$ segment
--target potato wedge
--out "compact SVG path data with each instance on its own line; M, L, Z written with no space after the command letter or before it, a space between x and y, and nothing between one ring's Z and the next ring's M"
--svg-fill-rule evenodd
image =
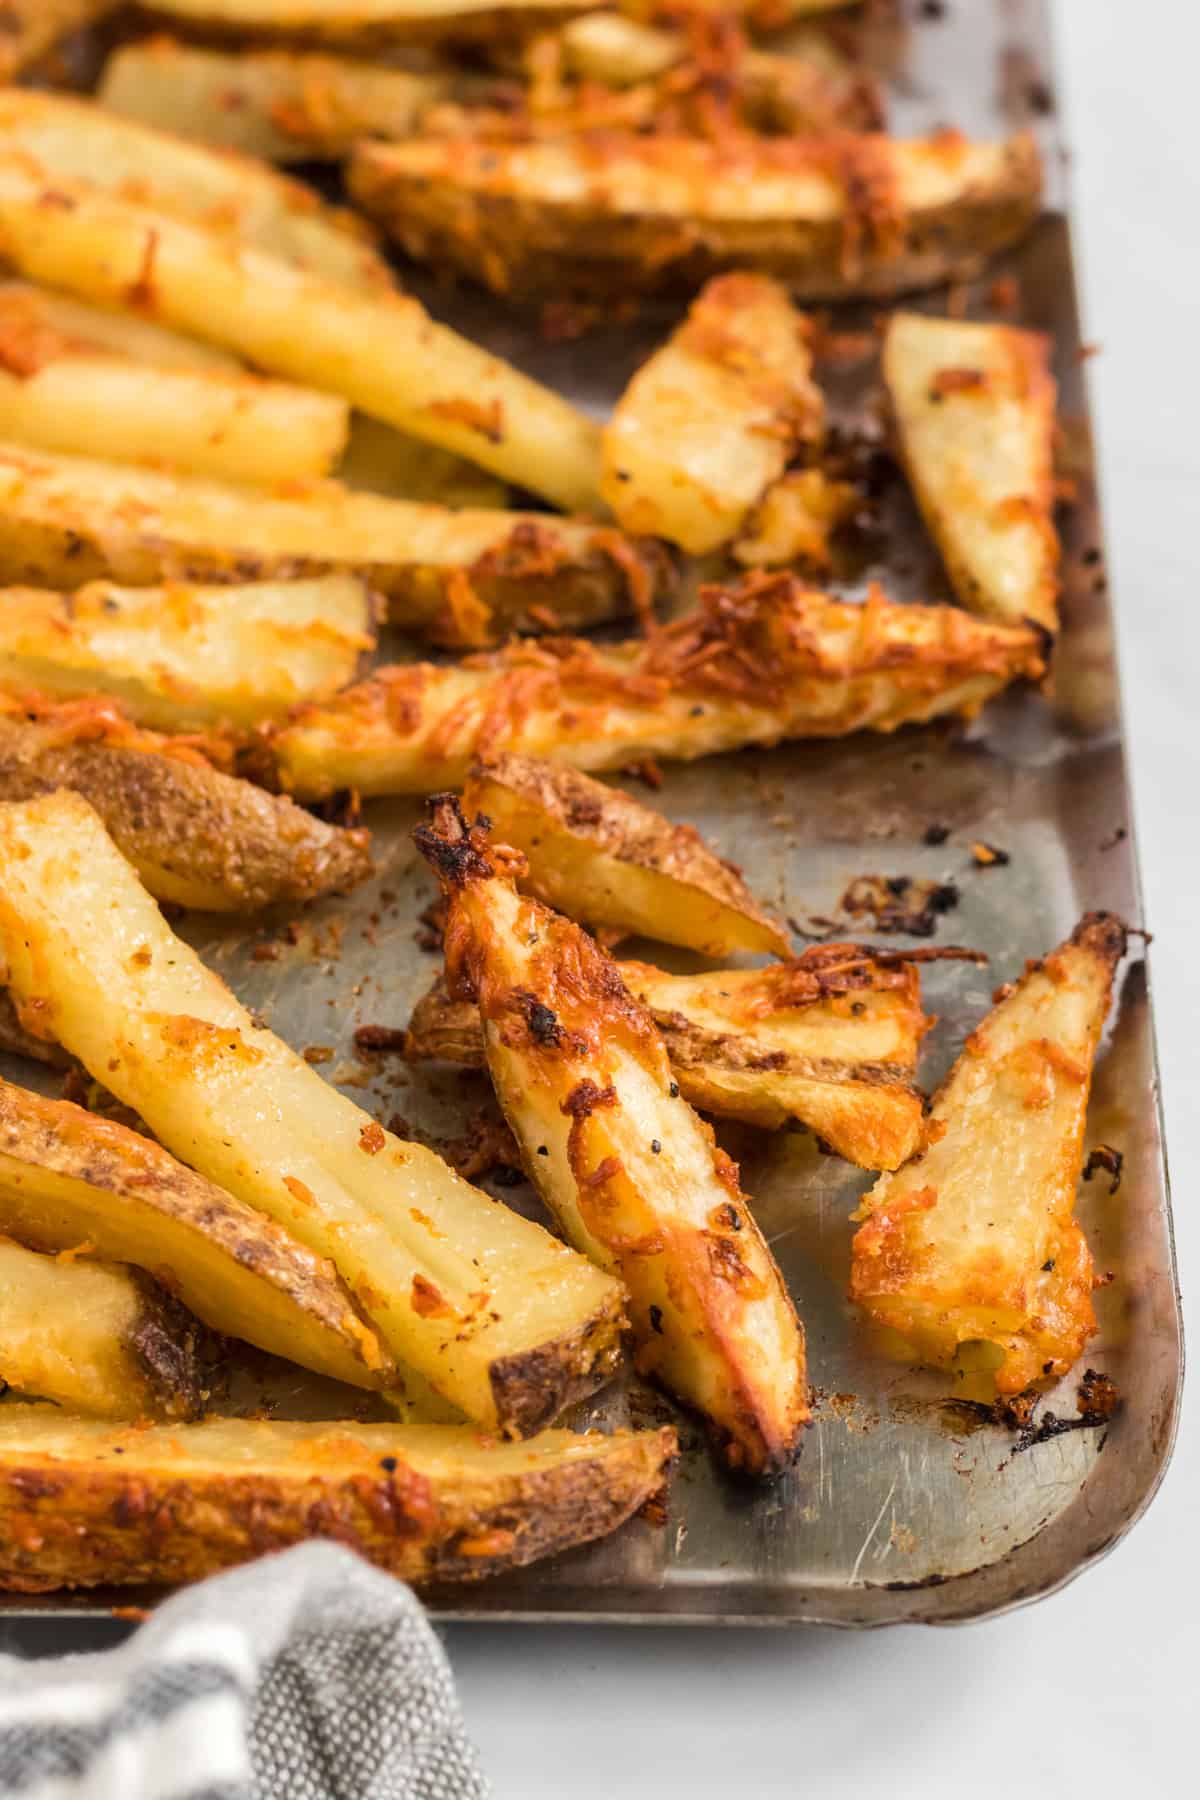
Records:
M631 995L648 1010L662 1039L683 1098L702 1112L774 1131L795 1120L813 1129L832 1152L863 1168L892 1170L914 1155L922 1140L923 1098L912 1085L920 1042L931 1022L923 1012L917 967L855 945L820 945L793 961L761 970L728 969L678 976L641 962L618 961L616 966ZM438 1060L474 1067L485 1067L482 1025L474 1002L453 999L441 976L414 1008L404 1042L409 1061Z
M120 0L6 0L0 18L0 82L7 82L35 62L67 34L90 24L116 9Z
M7 1082L0 1082L0 1231L41 1252L63 1252L87 1245L86 1254L145 1270L208 1327L360 1388L398 1386L402 1379L328 1261L312 1253L270 1219L182 1165L158 1145L122 1125L64 1101L49 1100ZM56 1399L65 1397L45 1387L30 1390ZM78 1259L71 1269L85 1270L95 1265ZM0 1356L0 1374L20 1386L5 1369ZM55 1317L48 1312L41 1323L49 1329Z
M312 580L211 588L180 583L150 588L124 588L98 581L67 595L43 589L0 589L0 687L17 694L31 689L60 699L100 691L114 696L133 722L165 731L185 732L228 723L244 729L285 714L297 701L330 697L353 678L362 655L373 647L371 598L362 580L342 574Z
M590 7L595 0L150 0L145 9L161 19L258 37L285 36L307 41L356 44L505 39L515 33L528 32Z
M694 826L674 824L622 791L608 787L564 765L521 755L501 754L473 769L462 798L468 816L487 815L495 841L519 849L529 866L521 886L577 922L688 947L715 958L746 951L788 956L791 942L786 929L756 901L737 869L710 850Z
M0 1587L25 1592L114 1584L170 1584L189 1581L312 1537L333 1538L410 1583L480 1579L607 1535L665 1487L675 1455L675 1436L669 1429L599 1433L546 1432L523 1444L502 1444L464 1427L214 1419L195 1426L122 1430L63 1417L47 1407L0 1408Z
M836 737L864 728L885 730L950 714L970 716L1012 680L1044 674L1040 634L972 619L954 607L895 606L876 592L861 606L836 602L787 576L757 577L731 588L703 589L699 609L646 639L602 647L581 639L519 644L450 668L424 664L384 668L324 706L301 707L272 745L279 777L287 790L311 799L351 786L364 794L433 792L462 784L473 760L506 750L545 755L590 771L617 768L646 757L694 758L791 737Z
M690 138L600 134L595 141L560 139L519 143L426 138L398 144L362 143L351 160L348 185L354 198L411 256L460 268L496 291L522 299L696 288L711 275L739 267L778 277L801 299L888 296L964 277L1023 236L1037 215L1042 173L1034 139L1024 134L996 143L976 143L947 133L914 142L848 134L813 140L749 137L712 143Z
M243 366L237 357L216 347L182 336L130 312L100 307L27 281L0 281L0 331L10 345L27 347L27 353L37 359L47 341L57 355L62 346L117 355L162 369L212 369L236 372Z
M397 499L468 510L509 507L509 489L504 482L454 453L414 438L360 412L352 416L348 446L336 475L349 488Z
M766 491L759 506L747 518L744 532L732 547L733 558L745 568L801 568L826 575L833 565L833 536L839 527L849 522L862 506L862 492L854 483L842 480L817 465L788 471Z
M165 131L154 130L121 118L90 101L58 93L12 88L0 92L0 142L6 155L23 159L31 170L41 171L44 186L78 183L207 227L228 243L244 245L358 290L387 292L393 286L389 266L375 250L372 232L353 215L325 205L310 188L280 175L252 159L214 152Z
M638 371L617 404L604 435L601 494L625 529L660 536L697 555L712 551L736 536L751 512L803 445L815 446L824 433L824 404L813 379L808 324L780 284L764 276L732 273L709 281L672 337Z
M120 46L107 61L98 92L101 105L122 116L214 146L280 164L344 157L361 136L403 137L414 129L424 109L451 91L448 75L396 68L322 54L282 50L222 50L158 36Z
M0 444L0 582L68 587L102 577L133 586L172 582L275 582L338 571L359 576L386 599L389 620L441 642L460 646L493 643L515 629L577 628L621 615L637 600L646 605L667 579L667 564L653 546L633 543L611 529L540 514L481 509L474 512L389 499L327 482L290 494L276 494L196 477Z
M155 898L204 911L245 913L278 903L294 903L355 886L371 872L368 833L332 827L282 798L218 770L185 744L136 731L112 702L94 698L56 704L28 694L17 700L0 694L0 801L18 802L66 789L90 802Z
M447 902L447 973L452 992L479 1001L488 1071L523 1155L526 1170L572 1243L627 1286L639 1364L711 1421L728 1465L756 1475L779 1469L793 1460L808 1413L803 1333L784 1284L739 1186L737 1171L681 1095L653 1023L624 986L617 968L581 928L515 889L513 853L491 846L482 825L468 827L456 800L436 802L434 823L417 827L415 839L440 878Z
M0 438L41 449L101 457L113 461L164 465L186 473L260 484L315 480L329 474L344 451L348 439L349 407L340 397L239 372L142 366L118 356L63 347L61 354L45 341L35 347L7 336L0 321Z
M1090 1295L1095 1284L1090 1249L1074 1217L1093 1064L1111 997L1114 971L1125 950L1125 927L1110 914L1088 914L1065 943L1027 971L974 1032L933 1104L929 1147L899 1172L882 1176L861 1203L853 1246L850 1295L868 1318L897 1332L914 1359L944 1368L953 1365L963 1344L990 1346L998 1395L1011 1396L1056 1380L1070 1369L1097 1328Z
M198 1358L198 1327L181 1306L134 1271L113 1264L40 1254L0 1235L0 1386L105 1419L196 1418L204 1409L204 1389Z
M1011 623L1031 621L1054 633L1057 627L1060 546L1054 523L1055 488L1053 458L1056 386L1049 367L1050 341L1040 334L1005 326L898 313L890 318L883 344L883 369L905 470L960 601L973 611Z
M533 1432L611 1375L618 1363L624 1296L619 1285L541 1229L470 1186L429 1149L391 1136L243 1009L223 982L173 933L89 807L75 795L61 793L21 806L0 806L0 948L24 1023L36 1020L142 1117L166 1147L333 1263L389 1349L472 1419L508 1431Z
M264 372L343 396L365 412L413 436L455 452L571 512L596 506L599 469L599 427L563 398L433 319L414 298L389 291L359 292L344 281L321 278L194 222L78 182L47 176L14 155L0 156L0 227L7 261L21 274L97 304L118 307L134 304L156 321L230 350Z

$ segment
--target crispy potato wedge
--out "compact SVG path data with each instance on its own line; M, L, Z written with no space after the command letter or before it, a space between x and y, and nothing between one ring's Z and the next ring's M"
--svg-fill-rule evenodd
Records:
M507 508L510 500L507 484L457 455L410 436L359 412L352 416L348 446L337 474L342 483L351 489L379 494L390 498L462 509Z
M1054 523L1055 488L1053 458L1056 386L1049 367L1050 341L1040 334L1004 326L897 313L889 320L883 346L883 369L903 461L925 521L940 550L957 596L971 610L1012 623L1030 620L1052 632L1056 631L1060 546Z
M174 468L186 473L260 484L315 480L329 474L347 446L350 408L340 397L239 372L142 366L121 357L42 342L35 348L6 336L0 322L0 437L36 448Z
M333 1538L410 1583L480 1579L609 1534L661 1492L669 1476L677 1445L671 1429L601 1433L546 1432L523 1444L503 1444L463 1427L216 1419L195 1426L125 1430L67 1419L47 1407L0 1408L0 1587L25 1592L114 1584L170 1584L189 1581L311 1537Z
M388 619L440 642L460 646L493 643L515 629L575 628L625 614L636 601L646 606L668 579L668 565L653 545L634 543L609 528L537 514L494 510L462 511L355 492L335 482L317 483L291 495L273 493L177 474L0 443L0 582L68 587L103 577L132 586L173 582L277 582L339 571L359 576L386 599Z
M67 34L90 24L116 9L119 0L6 0L0 22L0 82L7 82L35 62Z
M739 267L778 277L802 300L892 295L964 277L1023 236L1037 215L1042 173L1034 139L1026 133L998 143L972 143L947 132L931 139L906 142L875 135L841 134L819 140L746 136L717 143L679 137L598 134L594 140L559 138L523 143L426 138L398 144L361 143L350 162L349 185L354 198L411 256L464 270L496 291L522 299L695 288L711 275Z
M0 686L17 694L31 689L60 699L100 691L114 696L135 724L181 733L227 723L243 729L282 715L302 699L329 698L353 678L363 653L373 648L371 599L364 582L352 576L335 575L313 580L220 587L177 584L147 588L124 588L98 581L67 595L43 589L0 589Z
M1007 1397L1058 1379L1073 1366L1096 1327L1091 1295L1095 1284L1091 1254L1074 1216L1093 1064L1110 1001L1115 967L1125 952L1125 927L1110 914L1088 914L1067 941L1027 972L976 1029L933 1104L928 1148L899 1172L882 1176L861 1203L853 1246L850 1294L868 1318L897 1332L914 1359L944 1368L953 1365L963 1345L988 1346L995 1363L996 1392Z
M150 0L144 9L164 20L267 38L274 36L337 44L406 43L438 41L505 40L515 33L533 31L592 6L595 0Z
M64 1101L51 1101L7 1082L0 1082L0 1231L42 1252L64 1252L87 1246L86 1254L144 1269L209 1327L337 1379L362 1387L394 1387L401 1379L392 1361L361 1317L330 1262L312 1253L276 1223L180 1163L154 1143L122 1125ZM30 1390L54 1399L65 1397L47 1387ZM77 1271L94 1266L80 1259L70 1265ZM17 1384L0 1359L0 1375Z
M207 912L250 912L276 903L293 903L353 887L371 872L368 832L332 827L284 799L216 769L185 743L137 731L112 702L94 698L55 703L33 695L0 697L0 801L19 802L66 789L90 802L155 898Z
M578 922L688 947L715 958L746 951L788 956L791 942L786 929L757 902L736 868L710 850L695 827L675 824L620 790L610 788L565 765L530 757L503 753L473 769L462 798L466 813L490 818L494 840L521 850L529 868L521 886Z
M628 530L661 536L697 555L711 551L735 537L751 512L802 446L819 443L824 427L824 404L813 379L808 325L777 281L751 274L731 274L710 280L668 342L643 364L619 400L604 434L601 492L619 522Z
M0 137L4 151L42 173L44 186L78 183L202 225L229 243L249 246L328 279L368 292L389 290L393 283L388 265L376 251L372 233L355 215L326 206L310 188L280 175L255 160L215 152L167 132L154 130L117 116L90 101L58 93L12 88L0 91Z
M38 1253L0 1235L0 1386L106 1419L195 1418L204 1411L204 1390L198 1355L198 1328L182 1307L136 1272L113 1264Z
M162 369L211 369L235 372L243 366L235 356L214 346L190 339L134 314L97 306L28 281L0 281L0 331L5 341L36 361L47 340L56 354L62 342L79 349L118 355Z
M920 1042L931 1021L923 1012L917 967L855 945L820 945L793 961L761 970L728 969L677 976L641 962L619 961L616 966L629 992L652 1014L683 1097L700 1111L773 1131L797 1120L817 1133L830 1150L862 1168L893 1169L914 1155L922 1140L923 1099L912 1083ZM415 1006L405 1038L405 1053L410 1061L438 1060L475 1067L486 1066L482 1028L476 1004L453 998L441 976Z
M523 643L448 668L424 664L384 668L324 706L300 707L272 746L279 778L288 790L313 799L352 786L364 794L433 792L462 783L474 759L507 750L543 755L589 770L614 769L649 756L688 760L752 744L771 744L789 737L836 737L864 728L886 730L951 714L970 716L1012 680L1044 674L1042 639L1035 631L975 620L952 607L894 605L874 592L862 606L833 601L788 576L755 576L732 588L702 589L699 609L646 639L606 647L575 639Z
M414 71L322 54L283 50L227 50L183 43L163 35L120 46L107 61L98 92L100 102L116 114L205 143L280 164L344 157L361 136L404 137L414 130L423 111L451 91L449 75Z
M515 889L512 852L492 848L481 825L469 829L455 800L438 802L433 824L418 827L415 839L440 878L447 901L447 971L452 992L478 999L488 1070L530 1175L572 1243L627 1286L640 1371L652 1374L711 1421L729 1466L757 1475L784 1467L795 1455L808 1410L803 1333L784 1284L739 1186L737 1170L680 1094L652 1020L625 989L617 968L581 928Z
M123 1102L135 1108L162 1143L219 1185L271 1217L318 1255L330 1258L389 1349L470 1417L490 1427L529 1433L608 1378L618 1365L624 1301L621 1286L540 1228L467 1184L430 1150L389 1134L242 1008L227 987L170 929L91 809L75 795L61 793L21 806L0 806L0 948L24 1023L40 1022Z
M340 280L323 279L196 223L78 182L48 177L14 155L0 155L0 224L6 259L20 274L100 305L138 307L156 321L230 350L262 371L343 396L366 413L413 436L454 452L573 511L596 506L599 471L599 427L566 400L431 318L414 298L389 291L363 292ZM189 153L216 158L216 154L187 145Z

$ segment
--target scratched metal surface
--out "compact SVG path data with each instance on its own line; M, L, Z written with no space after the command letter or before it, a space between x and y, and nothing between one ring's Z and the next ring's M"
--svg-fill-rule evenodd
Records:
M1085 1361L1116 1379L1125 1405L1107 1432L1075 1431L1016 1454L1011 1434L947 1406L952 1380L884 1361L845 1305L851 1211L866 1179L798 1135L742 1135L732 1147L807 1328L817 1416L794 1472L763 1487L736 1485L716 1473L693 1423L679 1419L686 1447L666 1529L637 1521L606 1542L475 1590L449 1590L432 1597L442 1617L733 1622L805 1620L851 1625L958 1620L1009 1607L1062 1583L1116 1541L1152 1496L1170 1450L1181 1370L1181 1343L1145 962L1134 945L1099 1068L1089 1135L1124 1152L1124 1183L1113 1198L1100 1180L1081 1188L1080 1215L1110 1284L1097 1296L1101 1330ZM868 870L956 881L962 901L938 935L988 952L987 971L955 963L927 970L928 1005L939 1017L920 1074L932 1086L987 1005L991 988L1062 937L1085 908L1108 907L1140 923L1109 614L1091 474L1069 240L1063 215L1052 211L1014 260L1028 321L1054 333L1067 442L1080 496L1066 520L1065 624L1052 699L1012 694L974 726L738 755L670 771L657 802L674 819L693 821L787 915L829 913L850 877ZM418 809L394 804L371 814L381 868L370 889L307 913L301 938L274 961L254 960L253 944L267 932L193 923L186 932L238 991L297 1047L324 1043L335 1053L324 1071L382 1117L399 1112L421 1130L451 1137L487 1095L482 1076L409 1070L391 1060L368 1072L353 1058L352 1031L365 1021L402 1025L437 966L413 941L416 916L433 891L407 836ZM975 132L999 131L1027 115L1031 72L1047 77L1048 51L1041 0L972 0L892 41L894 119L901 132L954 121ZM570 346L545 346L488 300L433 293L436 310L602 413L669 322L659 317ZM887 555L874 570L896 594L950 597L904 496L893 496ZM599 1425L671 1410L661 1398L617 1386L581 1415ZM361 1397L307 1388L294 1371L275 1380L285 1405L320 1415ZM869 403L875 374L869 365L842 378L848 415ZM100 1601L0 1604L7 1615L102 1610ZM1007 867L975 868L966 846L980 836L1009 851ZM1053 114L1039 119L1059 199L1057 142ZM1064 1416L1075 1411L1070 1380L1046 1404ZM921 843L933 821L952 828L942 847ZM537 1214L527 1191L504 1196Z

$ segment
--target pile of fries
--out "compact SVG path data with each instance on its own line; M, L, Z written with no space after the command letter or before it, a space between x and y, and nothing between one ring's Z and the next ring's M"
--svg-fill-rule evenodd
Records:
M999 997L930 1108L916 1081L928 956L835 942L794 954L790 930L696 832L593 777L599 771L974 714L1009 685L1043 680L1057 625L1053 384L1044 340L1015 326L894 310L880 335L896 452L961 605L841 600L818 586L861 499L829 433L815 322L797 302L896 297L974 275L1037 218L1041 167L1033 140L893 139L851 6L511 0L153 0L136 24L103 0L9 0L0 99L0 937L6 1049L66 1071L68 1100L0 1081L0 1585L19 1590L187 1580L312 1534L335 1536L414 1582L478 1579L601 1537L659 1498L678 1451L672 1427L575 1432L555 1422L630 1368L707 1421L714 1454L742 1479L785 1470L811 1417L803 1326L712 1118L762 1132L803 1125L833 1154L876 1173L853 1242L851 1299L917 1362L986 1361L1000 1397L1042 1388L1071 1369L1094 1330L1092 1258L1073 1214L1092 1066L1125 939L1120 921L1095 914ZM443 892L445 967L407 1025L406 1056L487 1069L521 1164L562 1235L532 1223L360 1108L251 1012L171 927L170 907L239 915L349 891L371 873L371 800L432 795L416 840ZM390 247L491 288L507 306L605 307L614 295L673 293L688 306L603 422L434 319L395 279ZM315 1423L244 1414L228 1403L240 1343L323 1378ZM94 94L65 91L63 41L88 26L110 49ZM693 953L690 974L610 954L632 936ZM343 177L344 207L272 165L321 161ZM377 661L383 627L417 640L406 660Z

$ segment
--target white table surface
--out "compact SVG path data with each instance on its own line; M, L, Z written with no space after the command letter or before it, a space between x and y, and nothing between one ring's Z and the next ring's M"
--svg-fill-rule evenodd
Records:
M1200 1403L1191 1391L1173 1464L1150 1513L1108 1559L1060 1595L992 1623L939 1631L911 1627L882 1632L456 1627L445 1633L470 1726L501 1800L661 1800L677 1795L762 1800L804 1794L932 1800L1138 1795L1161 1800L1200 1793L1200 1753L1194 1742L1200 1702L1200 1583L1191 1532L1200 1492ZM1199 1105L1200 952L1195 920L1200 888L1200 424L1197 389L1200 270L1200 102L1195 87L1200 20L1187 0L1057 0L1059 47L1074 164L1087 333L1102 349L1091 364L1145 883L1185 1307L1200 1254L1200 1156L1190 1135Z

